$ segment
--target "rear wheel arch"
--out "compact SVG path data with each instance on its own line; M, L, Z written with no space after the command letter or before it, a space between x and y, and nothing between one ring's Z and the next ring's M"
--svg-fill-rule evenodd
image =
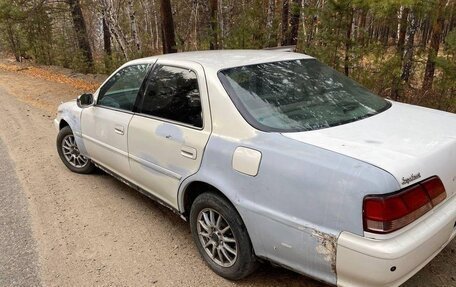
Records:
M235 206L230 199L219 189L212 185L206 182L202 181L193 181L188 184L183 191L182 197L182 201L181 210L183 216L188 219L190 214L190 210L193 203L196 198L200 195L204 193L209 192L220 196L224 198L230 202L233 207Z
M204 193L211 193L219 196L228 201L240 217L245 228L247 228L245 221L242 214L241 214L236 206L230 198L218 188L213 185L203 181L193 181L186 185L185 189L183 191L182 198L181 211L180 209L181 214L186 220L190 220L190 211L193 203L198 196Z

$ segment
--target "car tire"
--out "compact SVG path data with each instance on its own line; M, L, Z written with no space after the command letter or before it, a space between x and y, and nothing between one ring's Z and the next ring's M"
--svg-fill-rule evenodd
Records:
M57 148L58 153L61 159L67 168L76 173L85 174L90 174L95 170L95 166L90 159L85 157L79 153L79 150L75 141L73 132L69 126L65 126L59 131L56 142Z
M238 280L244 278L254 272L258 265L247 230L240 216L231 203L223 197L213 193L209 192L200 195L195 199L191 207L190 216L190 225L193 239L197 247L199 252L209 267L217 274L229 280Z

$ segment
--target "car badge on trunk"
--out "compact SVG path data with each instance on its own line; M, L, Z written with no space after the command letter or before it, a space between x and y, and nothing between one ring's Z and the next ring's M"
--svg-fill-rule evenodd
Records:
M408 178L402 177L402 185L404 185L409 184L409 183L418 179L421 178L421 174L419 173L415 174L411 174Z

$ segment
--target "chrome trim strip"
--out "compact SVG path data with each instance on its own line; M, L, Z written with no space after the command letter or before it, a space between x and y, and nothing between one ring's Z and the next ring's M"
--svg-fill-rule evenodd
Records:
M94 104L93 107L100 108L101 108L114 111L133 115L135 114L131 111L118 108L112 107L107 106L99 104Z
M172 177L178 180L179 180L183 177L181 175L172 171L162 167L156 164L146 160L142 159L131 154L129 156L130 160L131 159L142 165L154 170L167 176Z
M184 127L189 128L194 130L203 131L205 127L204 126L204 119L202 118L203 123L203 127L198 127L188 124L181 122L176 121L155 116L143 113L134 113L134 116L138 116L155 120L162 122L173 124Z

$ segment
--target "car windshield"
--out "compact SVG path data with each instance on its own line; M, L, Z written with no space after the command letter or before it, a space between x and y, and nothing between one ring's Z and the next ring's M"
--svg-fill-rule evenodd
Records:
M267 131L292 132L313 130L335 126L354 121L374 115L390 107L390 103L380 97L375 95L349 78L314 59L300 59L296 60L267 63L231 68L219 72L219 77L224 87L243 116L251 125L260 130Z

